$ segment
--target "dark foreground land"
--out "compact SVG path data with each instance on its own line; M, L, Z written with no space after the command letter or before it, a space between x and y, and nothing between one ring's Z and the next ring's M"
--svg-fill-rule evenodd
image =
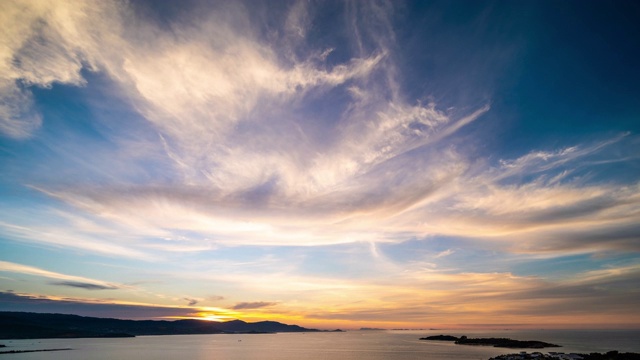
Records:
M14 354L21 353L40 352L45 352L58 351L73 350L70 348L65 348L61 349L49 349L29 350L14 350L4 351L0 351L0 354Z
M218 322L199 320L186 320L164 321L145 320L141 321L86 317L74 315L15 312L0 312L0 339L70 338L115 337L133 337L139 335L174 335L197 334L242 333L310 332L316 332L320 330L304 328L296 325L289 325L271 321L249 323L239 320L224 322Z
M438 335L420 338L420 340L450 341L454 341L456 344L465 345L472 345L489 346L505 348L517 348L538 349L550 347L560 347L560 345L553 344L540 341L530 340L525 341L509 339L510 338L468 338L465 336L457 337L449 335Z
M574 353L568 354L551 352L548 354L543 354L536 352L529 354L525 353L500 355L494 358L490 358L489 360L564 360L640 360L640 354L636 353L620 353L617 351L611 351L606 353L601 353L579 354Z

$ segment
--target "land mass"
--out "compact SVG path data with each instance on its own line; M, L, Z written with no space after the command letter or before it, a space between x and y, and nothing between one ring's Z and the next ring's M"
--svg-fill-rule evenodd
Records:
M18 350L4 351L0 351L0 354L14 354L21 353L40 352L45 352L58 351L73 350L70 348L64 348L60 349L47 349L27 350Z
M444 341L455 341L459 340L459 338L454 336L448 335L437 335L433 336L430 336L422 338L419 339L421 340L425 340Z
M177 320L173 321L153 320L126 320L107 318L86 317L75 315L20 312L0 312L0 339L70 338L121 337L133 337L139 335L174 335L197 334L244 333L310 332L317 332L321 330L304 328L296 325L289 325L273 321L264 321L251 323L238 320L219 322L200 320Z
M529 354L522 352L518 354L505 354L490 358L489 360L560 360L564 359L577 360L640 360L640 354L636 353L621 353L617 351L611 351L606 353L591 353L587 354L575 353L568 354L551 352L548 354L544 354L537 352Z
M449 335L438 335L434 336L430 336L419 339L422 340L449 341L453 341L457 344L466 345L472 345L489 346L505 348L532 348L537 349L551 347L560 347L560 345L553 344L540 341L530 340L525 341L509 339L510 338L469 338L465 336L457 337Z

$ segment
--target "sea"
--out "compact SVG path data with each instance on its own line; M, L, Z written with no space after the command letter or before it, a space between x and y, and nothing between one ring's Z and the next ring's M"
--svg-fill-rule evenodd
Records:
M234 360L380 360L384 359L405 360L477 360L486 360L497 355L527 351L578 353L605 352L616 350L622 352L640 352L640 330L451 330L359 330L342 332L255 334L234 334L143 336L128 338L56 339L0 340L0 344L7 345L1 351L21 350L66 349L70 350L8 354L0 354L0 359L40 360L121 359L148 360L170 359L187 360L207 359ZM458 345L450 342L418 340L422 337L439 334L475 337L505 337L520 340L536 340L563 345L559 348L533 349L506 349L480 346Z

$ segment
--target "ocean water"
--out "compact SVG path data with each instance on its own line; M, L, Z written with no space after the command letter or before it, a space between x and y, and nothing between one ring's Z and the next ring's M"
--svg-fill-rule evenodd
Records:
M543 349L542 352L552 351L573 352L603 352L614 350L625 352L640 352L640 331L562 331L558 330L520 331L511 330L497 331L449 331L350 331L342 333L228 334L202 335L146 336L132 338L102 339L48 339L26 340L0 340L0 344L8 345L1 351L39 349L72 348L66 351L41 352L0 355L4 359L40 360L121 359L148 360L170 359L189 360L205 359L262 360L378 360L383 359L406 360L453 360L486 360L495 355L517 352L521 350L458 345L449 342L421 341L420 337L439 334L464 335L472 337L507 337L520 340L537 340L555 343L564 347Z

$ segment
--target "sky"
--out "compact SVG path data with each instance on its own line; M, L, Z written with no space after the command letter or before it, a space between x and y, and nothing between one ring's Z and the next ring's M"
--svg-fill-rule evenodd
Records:
M0 219L0 311L32 311L133 319L273 320L315 328L640 328L640 3L633 1L246 1L37 1L5 0L0 2Z

